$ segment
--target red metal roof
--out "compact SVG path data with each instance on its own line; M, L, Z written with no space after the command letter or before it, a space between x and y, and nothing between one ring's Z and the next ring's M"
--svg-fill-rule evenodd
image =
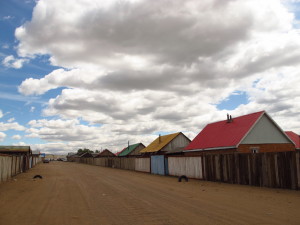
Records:
M124 148L124 149L114 154L117 156L124 150L127 148Z
M291 131L285 131L285 132L291 140L295 143L296 149L300 149L300 136L297 134Z
M234 118L232 122L228 123L227 120L217 122L209 124L203 129L185 149L186 150L200 149L204 149L220 147L226 147L237 146L240 142L250 130L258 119L266 112L264 111L254 113Z

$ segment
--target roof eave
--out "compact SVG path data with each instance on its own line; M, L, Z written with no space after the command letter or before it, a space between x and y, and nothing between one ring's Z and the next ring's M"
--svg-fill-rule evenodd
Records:
M200 149L186 150L183 152L189 152L204 151L210 151L217 150L232 149L237 148L237 146L227 146L225 147L218 147L208 148Z

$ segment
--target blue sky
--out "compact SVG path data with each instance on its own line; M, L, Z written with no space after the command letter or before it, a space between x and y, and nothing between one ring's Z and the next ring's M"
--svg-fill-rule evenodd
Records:
M246 1L220 4L213 0L202 3L195 0L187 0L183 6L179 0L169 4L163 0L155 4L145 0L107 1L54 1L46 0L34 1L8 0L0 3L0 110L0 145L30 145L35 149L50 153L64 154L84 147L94 149L108 148L118 152L127 143L142 142L147 145L160 133L164 134L181 131L192 139L207 123L225 119L227 113L237 116L265 109L283 129L300 132L300 123L294 121L300 110L300 106L297 102L300 94L296 87L299 82L300 43L299 32L299 1L266 1L262 4L258 1Z
M39 78L49 73L57 67L55 67L49 64L49 56L45 55L41 55L35 59L31 60L23 65L21 69L5 67L2 63L0 67L0 85L1 89L0 94L0 103L3 116L0 121L5 122L12 118L20 124L24 126L31 120L42 118L41 109L47 104L47 100L52 97L58 95L59 90L53 90L42 96L23 96L18 91L18 87L26 77ZM1 1L0 14L1 15L0 26L2 31L0 36L1 54L0 52L1 61L8 55L18 56L16 49L16 45L17 41L15 37L15 29L30 20L32 16L32 11L35 5L35 1L9 0L11 1ZM27 144L46 143L42 139L36 138L24 138L25 131L10 130L6 131L7 137L1 144L4 145L11 145L16 143L16 140L10 138L14 135L19 135L23 137L19 141Z

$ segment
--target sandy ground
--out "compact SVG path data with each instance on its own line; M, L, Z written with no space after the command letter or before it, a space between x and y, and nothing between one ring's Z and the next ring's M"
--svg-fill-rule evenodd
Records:
M40 164L26 173L16 176L14 180L0 184L0 225L75 225L98 224L151 225L204 224L235 224L239 225L246 224L278 224L282 225L291 224L300 225L300 191L273 189L217 183L195 180L179 183L175 177L165 177L137 172L64 162L52 162L48 164ZM40 180L33 180L32 177L37 174L41 174L44 178Z

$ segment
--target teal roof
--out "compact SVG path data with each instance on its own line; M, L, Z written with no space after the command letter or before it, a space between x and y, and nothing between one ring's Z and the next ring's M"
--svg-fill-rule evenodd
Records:
M139 145L143 143L135 143L137 144L130 145L122 150L121 154L120 152L118 156L126 156L131 153L131 152L135 150L135 148L139 146Z

